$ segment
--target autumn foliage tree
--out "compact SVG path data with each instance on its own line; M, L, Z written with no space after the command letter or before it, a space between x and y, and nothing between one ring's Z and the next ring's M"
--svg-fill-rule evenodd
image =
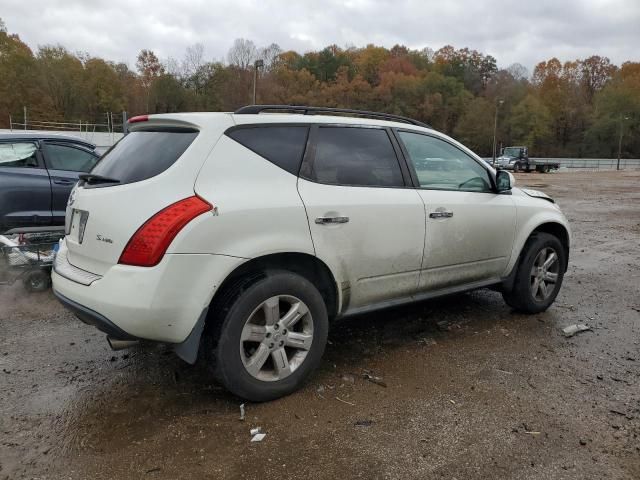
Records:
M70 122L104 122L104 113L125 110L131 114L185 111L232 111L252 101L254 62L260 58L264 63L257 73L257 102L273 104L304 104L381 111L413 117L461 140L481 155L491 155L493 139L493 120L497 113L497 145L526 144L533 156L615 156L619 134L623 131L623 155L640 157L640 63L628 62L616 67L608 58L595 55L568 61L552 58L535 65L531 74L519 63L500 70L494 57L470 48L456 48L450 45L437 49L412 49L399 44L389 48L370 44L361 48L330 45L316 51L305 52L283 51L276 43L260 46L245 38L233 42L224 61L208 61L205 44L188 46L182 59L161 59L150 49L139 51L134 70L124 63L115 63L86 54L74 53L59 45L43 45L34 52L15 34L10 34L0 19L0 126L8 126L9 116L21 119L23 106L27 106L31 117Z

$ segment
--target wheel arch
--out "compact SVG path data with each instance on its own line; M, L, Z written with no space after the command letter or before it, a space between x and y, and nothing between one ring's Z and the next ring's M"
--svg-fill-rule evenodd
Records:
M210 304L210 314L222 297L226 296L231 288L237 287L239 283L246 286L261 278L271 270L285 270L303 276L317 287L324 300L330 320L338 314L340 301L338 288L333 274L327 265L317 257L306 253L292 252L283 252L263 255L249 260L236 267L225 279L215 293ZM246 282L241 281L248 278Z
M566 227L560 223L552 221L540 224L530 233L527 239L538 232L542 232L550 234L558 238L564 249L565 259L564 271L567 272L570 247L570 234Z
M547 233L553 235L558 238L564 249L565 257L565 264L563 267L565 272L567 271L569 258L570 244L570 233L567 227L559 221L549 220L535 224L528 229L528 234L521 239L514 254L515 259L510 267L508 275L503 280L499 287L503 290L509 291L513 288L513 284L519 267L525 252L524 250L528 240L537 233Z

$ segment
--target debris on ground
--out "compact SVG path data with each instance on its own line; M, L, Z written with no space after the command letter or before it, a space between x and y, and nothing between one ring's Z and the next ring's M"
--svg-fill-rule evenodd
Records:
M359 427L368 427L372 426L374 422L373 421L369 419L364 419L366 420L357 420L354 424L354 426Z
M423 343L426 346L433 346L437 345L437 343L434 339L428 338L422 338L419 342L419 343Z
M369 373L363 373L363 378L373 383L386 388L387 384L384 382L382 377L380 377L368 374Z
M591 329L592 328L587 325L583 324L573 324L562 329L564 330L562 330L564 334L567 338L571 337L578 333L591 330Z
M257 427L250 430L250 433L252 437L251 442L260 442L265 438L266 434L262 432L261 427Z
M244 421L245 419L245 405L244 403L240 405L240 421Z
M345 374L341 376L342 381L349 383L355 383L355 379L354 375L349 374Z
M355 404L344 400L336 396L335 399L341 402L351 406L355 406Z
M451 324L450 322L446 320L443 320L436 323L437 327L442 331L450 331L451 329Z

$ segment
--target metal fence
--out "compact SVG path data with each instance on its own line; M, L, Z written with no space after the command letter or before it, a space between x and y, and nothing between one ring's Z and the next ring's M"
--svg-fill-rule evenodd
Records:
M560 163L560 170L579 170L586 171L609 170L614 170L618 169L618 161L616 158L532 158L531 159L538 163ZM621 158L619 168L622 170L640 170L640 159L629 159ZM492 158L484 158L491 165Z
M618 160L615 158L596 158L592 159L578 158L535 158L534 160L546 163L552 162L560 164L560 168L586 170L616 170L618 167ZM633 169L635 170L640 169L640 159L628 159L622 158L620 161L619 168L628 170Z

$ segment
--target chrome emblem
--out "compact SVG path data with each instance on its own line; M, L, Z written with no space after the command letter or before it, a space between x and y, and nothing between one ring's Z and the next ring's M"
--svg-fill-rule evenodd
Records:
M74 204L76 196L76 191L74 188L71 193L68 200L68 206L70 206Z

